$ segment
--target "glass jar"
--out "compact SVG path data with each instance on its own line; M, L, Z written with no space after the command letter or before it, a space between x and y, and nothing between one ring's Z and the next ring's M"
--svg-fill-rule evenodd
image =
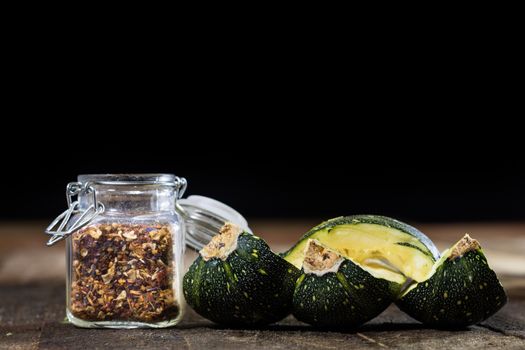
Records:
M178 203L186 187L186 180L170 174L146 174L142 175L121 174L109 175L80 175L77 182L68 184L66 192L69 208L50 225L45 232L52 235L49 246L66 237L67 319L76 326L91 328L96 327L123 328L149 327L158 328L167 327L177 324L183 316L184 306L182 289L183 257L186 243L185 234L187 225L191 237L187 242L195 249L201 249L226 221L233 221L247 228L245 220L237 212L221 203L205 197L193 196Z

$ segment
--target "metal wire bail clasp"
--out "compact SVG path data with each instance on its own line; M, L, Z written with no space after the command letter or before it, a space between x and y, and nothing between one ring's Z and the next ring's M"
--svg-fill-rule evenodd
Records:
M87 225L98 215L104 211L104 205L97 201L96 190L88 183L72 182L67 185L66 192L66 196L68 205L68 209L61 214L46 228L45 233L52 236L47 243L48 247L67 237L72 233L81 228ZM92 194L92 204L85 210L81 212L78 196L85 193L86 194ZM74 202L73 199L74 196L78 197Z
M185 192L187 187L187 180L183 177L175 177L175 183L176 195L177 199L181 199Z

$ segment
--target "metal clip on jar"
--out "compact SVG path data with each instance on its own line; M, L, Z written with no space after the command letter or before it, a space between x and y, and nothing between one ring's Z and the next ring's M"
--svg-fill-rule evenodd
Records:
M182 290L183 256L186 244L195 249L201 249L226 221L232 221L249 231L246 221L239 213L224 204L209 198L198 196L181 199L187 185L186 179L169 174L112 174L108 175L79 175L78 182L68 183L66 191L68 209L56 218L45 231L51 236L47 244L51 245L66 238L67 280L67 316L70 322L81 327L135 328L140 327L159 328L173 326L181 320L184 309Z

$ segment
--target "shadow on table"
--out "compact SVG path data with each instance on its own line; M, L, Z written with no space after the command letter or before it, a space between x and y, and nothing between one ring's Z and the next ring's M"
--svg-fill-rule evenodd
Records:
M365 332L401 331L414 330L433 329L418 323L388 323L364 325L357 328L333 328L335 327L325 328L313 327L306 324L277 324L265 326L250 327L244 326L226 326L210 323L193 324L180 325L177 328L189 329L194 328L206 328L220 330L265 330L278 332L299 331L324 332L352 333ZM467 327L463 328L447 329L439 329L437 330L454 331L464 331L470 329Z

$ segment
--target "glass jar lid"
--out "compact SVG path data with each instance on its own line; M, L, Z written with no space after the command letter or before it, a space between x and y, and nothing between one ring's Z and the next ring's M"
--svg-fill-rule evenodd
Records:
M225 204L214 199L198 195L192 195L185 199L179 199L178 204L182 209L179 208L182 212L186 230L186 244L195 249L199 250L209 242L213 236L217 234L222 226L227 222L232 222L244 229L247 232L252 233L245 218L238 212Z

